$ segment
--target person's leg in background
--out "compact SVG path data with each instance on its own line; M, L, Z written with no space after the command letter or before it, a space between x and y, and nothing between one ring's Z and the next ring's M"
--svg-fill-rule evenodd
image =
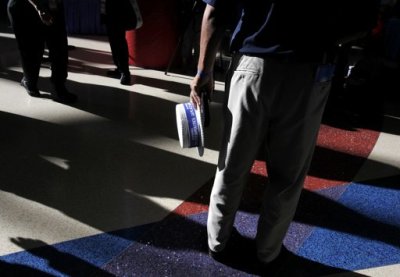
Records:
M23 77L20 84L25 88L29 95L36 97L41 96L37 87L41 63L44 50L44 27L35 9L27 2L22 1L17 4L8 7L8 13L11 25L13 29L16 39L20 54L23 73Z
M54 13L54 23L50 26L46 27L46 44L49 51L49 57L51 65L51 80L54 87L53 98L57 101L68 103L74 103L77 99L76 95L71 93L67 90L65 85L68 74L68 42L66 28L65 23L64 12L62 8L61 8Z
M126 32L124 27L119 25L117 22L113 22L112 18L108 18L106 25L108 38L109 40L113 61L117 68L115 73L117 73L116 77L119 77L121 84L126 85L131 85L131 79L129 67L129 55L127 43L125 36Z

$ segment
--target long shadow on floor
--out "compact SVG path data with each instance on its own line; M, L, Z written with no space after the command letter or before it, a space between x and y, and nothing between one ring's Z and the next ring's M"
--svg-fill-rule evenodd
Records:
M22 276L43 277L51 277L55 275L53 275L40 270L35 269L28 266L11 263L0 261L0 271L4 277Z
M39 269L21 265L8 263L0 260L0 271L2 276L54 276L60 274L68 276L94 276L108 277L115 276L99 268L84 260L65 252L60 251L54 247L48 245L42 241L38 240L23 238L15 238L11 240L21 247L26 249L33 257L37 257L43 260L43 264L31 264L31 266L41 268Z
M75 82L77 81L67 80L67 88L73 93L77 94L79 98L78 102L72 106L83 111L109 119L115 122L115 126L121 126L125 128L128 124L134 127L144 129L151 134L161 135L174 140L178 141L178 135L176 127L175 110L175 106L177 103L154 96L140 94L134 91L134 88L130 87L126 89L111 87L101 85ZM206 147L210 149L217 150L219 146L221 124L220 120L221 116L219 107L213 105L209 108L212 116L212 122L206 131L207 138ZM53 90L49 78L41 77L38 85L41 92L44 92L43 98L50 98L49 93ZM22 77L20 72L9 70L2 70L0 73L0 78L11 80L19 83ZM179 89L184 90L187 86L175 82L165 81L163 83L166 90L171 89L171 92L179 94ZM142 83L151 86L153 80L161 86L160 81L156 82L157 79L145 77L139 77ZM116 79L110 79L110 82L116 82Z

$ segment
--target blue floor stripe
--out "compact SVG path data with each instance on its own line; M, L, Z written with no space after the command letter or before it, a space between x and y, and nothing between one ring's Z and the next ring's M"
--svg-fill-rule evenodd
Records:
M361 214L377 221L395 226L400 228L400 177L399 179L399 184L398 188L387 188L379 185L367 184L354 184L350 186L340 199L340 203L348 207L350 207L355 211Z
M347 210L338 206L338 212L342 212L340 222L336 222L335 228L327 228L319 227L315 229L299 250L298 254L304 257L310 258L323 264L348 270L356 270L393 264L400 263L400 189L353 183L347 189L337 202L348 209L352 212L342 213Z
M39 274L49 274L53 276L74 276L103 275L107 276L108 274L99 268L114 258L130 245L147 230L149 229L151 225L144 225L139 227L131 228L114 232L101 234L51 245L46 245L42 242L28 239L20 239L18 243L23 246L36 245L44 245L40 247L0 257L0 268L1 276L22 276Z

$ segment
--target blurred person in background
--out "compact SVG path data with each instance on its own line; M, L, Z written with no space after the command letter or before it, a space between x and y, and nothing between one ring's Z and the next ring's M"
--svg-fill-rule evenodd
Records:
M114 78L119 78L122 85L131 85L131 76L129 68L129 54L128 47L125 35L127 30L131 30L139 28L142 26L142 17L138 6L136 0L101 0L101 21L105 24L110 45L113 61L116 67L116 68L107 72L107 75Z
M63 3L61 0L48 0L44 1L38 0L8 0L8 14L17 42L20 54L23 72L23 76L21 84L30 96L37 97L41 96L37 86L39 77L40 69L43 57L45 46L48 48L51 67L51 81L54 89L51 93L53 100L64 103L75 103L78 97L68 91L65 84L68 74L68 46Z

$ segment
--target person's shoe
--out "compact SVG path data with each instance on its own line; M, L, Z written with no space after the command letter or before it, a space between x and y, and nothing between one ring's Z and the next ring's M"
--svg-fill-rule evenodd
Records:
M230 253L226 248L222 250L217 252L210 249L208 249L208 255L213 259L216 261L223 263L225 263L231 260L232 260L233 257L231 257Z
M108 77L116 78L117 79L121 78L121 72L116 68L117 69L110 70L109 69L106 73Z
M282 246L281 252L279 254L275 259L269 262L265 263L258 260L257 263L257 270L259 275L262 276L274 277L277 276L284 276L286 275L282 274L285 267L286 266L287 266L289 262L290 252L285 246Z
M208 253L210 257L217 261L221 263L228 264L233 263L237 261L237 259L242 259L243 252L247 252L251 247L251 243L249 243L250 239L248 239L242 236L234 226L233 228L230 237L224 249L220 251L214 251L208 248ZM244 248L248 248L247 250ZM255 246L254 249L255 252Z
M39 97L41 96L39 90L37 88L33 88L29 87L29 86L26 79L24 77L21 81L21 86L23 86L28 94L33 97Z
M231 233L230 237L224 249L217 252L212 250L208 248L208 253L210 257L216 261L225 265L239 270L244 272L251 273L257 272L256 261L257 261L255 240L250 238L244 237L234 228Z
M75 94L70 93L65 87L61 87L63 88L57 88L53 94L52 92L52 96L53 100L60 103L71 104L76 102L78 98Z
M131 75L128 73L122 73L121 76L120 80L120 84L125 85L131 85Z

